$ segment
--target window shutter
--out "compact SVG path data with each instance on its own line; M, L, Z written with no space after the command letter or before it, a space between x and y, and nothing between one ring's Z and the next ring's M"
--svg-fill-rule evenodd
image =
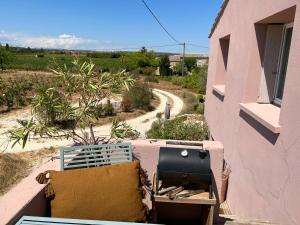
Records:
M280 51L282 36L283 29L283 25L269 25L267 28L267 32L265 45L264 58L262 68L261 78L260 85L259 96L257 101L260 103L271 103L272 99L273 99L274 89L276 79L276 75L278 71L278 63Z

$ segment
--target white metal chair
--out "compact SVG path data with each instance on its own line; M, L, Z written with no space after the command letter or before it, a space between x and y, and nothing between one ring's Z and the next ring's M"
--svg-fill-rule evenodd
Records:
M115 144L91 145L81 146L65 147L61 148L60 152L61 164L61 170L62 170L91 167L116 164L121 163L130 162L133 160L132 153L132 147L130 143L119 143Z

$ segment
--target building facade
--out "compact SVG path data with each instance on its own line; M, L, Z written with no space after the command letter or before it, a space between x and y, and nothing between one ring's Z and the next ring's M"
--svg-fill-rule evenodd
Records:
M300 225L300 111L300 49L300 0L226 0L223 5L210 34L210 52L205 114L207 122L211 132L211 139L222 142L224 146L224 163L231 170L227 195L227 201L232 213L245 218L264 219L284 225Z

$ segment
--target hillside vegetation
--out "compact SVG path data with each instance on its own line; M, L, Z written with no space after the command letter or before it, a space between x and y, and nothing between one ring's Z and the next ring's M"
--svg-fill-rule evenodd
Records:
M162 80L169 81L176 85L180 86L180 87L189 89L196 93L204 95L206 91L207 73L207 65L205 65L205 66L193 68L190 73L184 76L179 76L175 75L171 76L161 76L160 79Z
M91 60L96 66L99 70L106 71L112 71L116 70L125 69L128 71L138 70L148 67L157 67L158 63L153 52L145 50L137 52L87 52L57 51L46 50L40 49L41 50L27 48L27 49L22 48L10 47L0 47L1 53L5 59L3 65L3 69L37 70L47 71L51 68L57 66L61 66L65 64L70 67L75 57L82 61L87 61Z

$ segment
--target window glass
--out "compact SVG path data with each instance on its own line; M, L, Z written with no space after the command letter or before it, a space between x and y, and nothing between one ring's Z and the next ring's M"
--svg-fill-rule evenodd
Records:
M227 70L227 64L228 60L229 48L230 40L230 36L227 36L227 37L220 39L220 44L222 55L224 66L225 70Z
M275 94L275 102L277 101L281 102L283 96L284 86L287 69L289 54L291 42L293 27L289 27L285 29L284 38L284 43L283 41L281 56L279 65L279 69L278 73L276 89Z

